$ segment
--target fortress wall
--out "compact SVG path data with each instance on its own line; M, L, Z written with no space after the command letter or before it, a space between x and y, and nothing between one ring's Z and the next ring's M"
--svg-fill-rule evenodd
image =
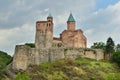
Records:
M95 49L95 50L97 54L97 60L101 60L104 59L104 51L101 49Z
M100 49L90 49L76 48L66 48L65 54L65 58L73 58L84 57L98 60L104 59L104 51Z
M49 61L53 61L65 58L64 51L64 49L60 48L62 49L56 48L52 49L49 49Z
M12 68L16 70L26 70L29 62L29 57L28 56L30 49L28 46L24 45L17 45L15 49L15 53L13 57Z
M65 58L73 58L84 57L98 60L103 59L104 59L104 55L103 50L98 49L94 50L90 49L87 50L82 48L58 48L42 49L30 48L30 47L23 45L18 45L17 47L16 45L15 52L13 60L12 68L16 70L26 70L27 68L30 64L35 65L39 65L41 63L45 62L49 62Z
M37 51L36 58L38 58L39 62L36 63L40 63L47 62L49 61L49 50L47 49L43 49L45 50L37 50L36 53ZM39 56L37 56L38 53Z
M76 58L84 56L83 55L83 50L78 49L80 50L77 49L77 51L75 48L66 48L65 50L64 48L65 58Z
M85 51L84 53L84 57L93 59L97 59L97 55L96 57L97 53L96 53L92 50L88 50L90 51Z

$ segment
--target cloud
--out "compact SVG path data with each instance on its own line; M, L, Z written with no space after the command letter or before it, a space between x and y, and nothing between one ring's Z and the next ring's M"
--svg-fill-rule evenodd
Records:
M1 29L0 32L0 46L1 44L0 49L4 51L9 52L9 54L13 55L11 54L13 54L15 45L22 44L29 42L34 42L35 28L34 26L33 28L33 24L27 23L21 26L22 27L17 27L9 29Z
M114 41L115 39L116 44L119 43L120 43L120 36L119 32L120 28L120 21L119 23L120 19L120 11L119 6L120 8L120 2L116 3L118 4L108 6L107 8L103 9L101 9L91 14L83 21L83 25L81 26L86 26L86 34L88 38L88 43L91 43L101 41L106 42L106 41L108 37L112 37L113 39ZM89 30L93 29L91 30L93 30L91 34L89 34Z
M35 32L35 22L39 20L45 20L49 13L51 13L54 19L54 34L55 36L59 36L59 35L63 30L67 28L66 22L71 11L76 21L76 27L82 29L87 37L88 41L88 46L89 46L94 42L99 41L103 41L105 42L108 37L111 36L116 41L114 42L120 43L119 35L120 25L119 20L120 22L120 12L119 8L120 6L120 2L113 5L109 5L107 8L96 10L96 0L74 0L76 1L70 0L54 0L50 1L46 0L12 0L14 1L8 0L1 0L0 3L0 46L1 44L0 49L9 53L9 54L13 54L15 45L19 44L23 44L27 42L34 42Z
M36 1L32 0L13 0L11 3L11 0L7 0L5 1L0 1L0 7L1 5L0 10L1 11L0 18L0 29L11 28L18 26L22 26L26 22L32 23L30 22L35 22L35 20L39 18L44 19L44 17L46 17L49 13L49 12L54 15L53 16L55 19L56 17L61 15L62 13L63 15L67 13L69 16L70 11L71 11L78 14L79 13L82 15L87 13L88 10L89 12L88 8L92 8L93 7L95 3L94 4L94 0L89 1L89 0L87 2L83 0L76 0L73 5L73 0L66 0L62 1L54 0L51 2L47 0L34 0ZM40 14L38 15L35 14L38 12L40 12ZM6 5L8 6L5 6Z

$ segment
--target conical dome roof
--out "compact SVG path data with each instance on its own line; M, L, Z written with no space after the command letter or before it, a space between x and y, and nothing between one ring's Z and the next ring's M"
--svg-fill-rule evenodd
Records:
M68 19L68 21L74 21L75 23L75 20L71 12L70 15Z
M52 17L51 13L49 13L48 17Z

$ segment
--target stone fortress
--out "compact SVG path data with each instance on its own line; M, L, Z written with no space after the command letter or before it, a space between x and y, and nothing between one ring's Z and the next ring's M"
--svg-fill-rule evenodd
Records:
M53 61L65 58L73 58L84 57L98 60L103 59L104 59L104 54L102 50L98 49L91 49L87 48L87 40L85 36L83 35L83 31L80 29L76 30L75 27L75 25L76 23L74 18L71 13L70 15L67 22L67 30L65 30L61 33L59 38L53 37L53 29L54 25L53 20L53 18L50 14L47 18L47 21L37 21L36 24L36 29L35 42L35 46L36 47L32 48L26 45L17 45L15 49L15 52L13 57L12 68L14 70L26 70L29 65L39 65L40 63Z

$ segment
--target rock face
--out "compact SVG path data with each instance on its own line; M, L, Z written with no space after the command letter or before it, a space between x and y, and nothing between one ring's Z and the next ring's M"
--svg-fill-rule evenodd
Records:
M40 63L53 61L65 58L72 58L85 57L98 60L103 59L104 59L104 54L102 50L98 50L88 49L86 47L87 40L85 36L83 35L83 31L80 29L76 30L75 27L75 21L71 13L70 15L67 22L67 30L65 30L60 34L60 38L57 38L53 37L53 18L50 14L47 18L47 21L37 21L36 24L36 29L35 44L35 48L32 48L26 45L18 45L16 46L14 56L13 55L12 69L19 71L20 70L26 70L29 65L39 65Z

